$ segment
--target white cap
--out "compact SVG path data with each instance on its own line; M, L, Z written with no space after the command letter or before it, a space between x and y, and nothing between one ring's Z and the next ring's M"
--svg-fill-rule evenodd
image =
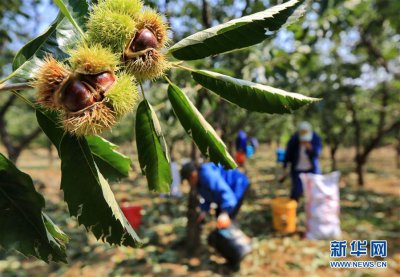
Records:
M298 126L299 137L300 141L311 141L312 139L313 132L312 131L312 127L310 123L306 121L302 121Z

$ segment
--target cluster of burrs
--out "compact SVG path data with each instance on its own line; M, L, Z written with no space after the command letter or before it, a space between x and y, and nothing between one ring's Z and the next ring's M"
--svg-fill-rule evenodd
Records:
M66 60L58 61L50 54L45 58L41 67L36 74L34 84L38 92L38 102L46 108L59 111L64 129L78 136L85 135L97 134L111 129L120 118L134 109L138 101L137 82L154 79L162 76L169 65L161 51L167 44L167 26L163 19L157 12L143 7L143 3L139 0L100 0L93 8L88 18L86 34L74 49L69 50L69 56Z

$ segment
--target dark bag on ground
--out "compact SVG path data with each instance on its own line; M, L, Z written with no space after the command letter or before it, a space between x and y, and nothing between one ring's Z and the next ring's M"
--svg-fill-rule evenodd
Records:
M208 237L208 241L209 245L215 248L229 263L234 264L238 264L245 256L251 252L252 248L251 241L238 227L232 225L228 228L222 229L216 229L210 233Z

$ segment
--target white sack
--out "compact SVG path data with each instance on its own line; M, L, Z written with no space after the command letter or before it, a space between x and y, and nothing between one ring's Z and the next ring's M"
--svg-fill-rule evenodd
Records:
M305 205L307 225L306 238L311 239L336 239L341 236L340 221L339 217L340 207L339 186L338 186L340 174L339 172L332 172L332 173L324 175L319 174L305 173L300 174L300 178L302 182L305 199Z

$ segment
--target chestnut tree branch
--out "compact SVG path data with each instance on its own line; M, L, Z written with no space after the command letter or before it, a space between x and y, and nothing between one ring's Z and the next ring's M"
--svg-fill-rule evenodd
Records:
M27 147L28 144L42 133L42 129L39 127L38 127L35 129L30 133L21 138L21 139L18 145L17 144L17 148L21 150Z
M250 0L246 0L245 2L245 6L242 11L241 14L242 17L247 15L248 13L247 9L248 10L250 6Z
M31 83L25 82L27 83L22 83L4 84L0 84L0 92L5 91L20 90L33 89L33 87Z
M0 108L0 119L4 117L5 114L12 105L17 97L15 94L11 94L13 95L10 95L8 99L4 105Z
M209 0L202 0L202 22L204 27L207 28L211 28L212 24L212 22L211 17L212 17L211 13L212 13L210 5L208 1Z
M361 42L360 42L362 46L366 47L367 51L371 58L373 58L379 65L383 67L388 74L393 74L396 79L400 79L400 73L390 70L388 62L384 57L381 51L377 45L373 43L371 37L367 32L367 30L362 30L360 31L361 37Z

